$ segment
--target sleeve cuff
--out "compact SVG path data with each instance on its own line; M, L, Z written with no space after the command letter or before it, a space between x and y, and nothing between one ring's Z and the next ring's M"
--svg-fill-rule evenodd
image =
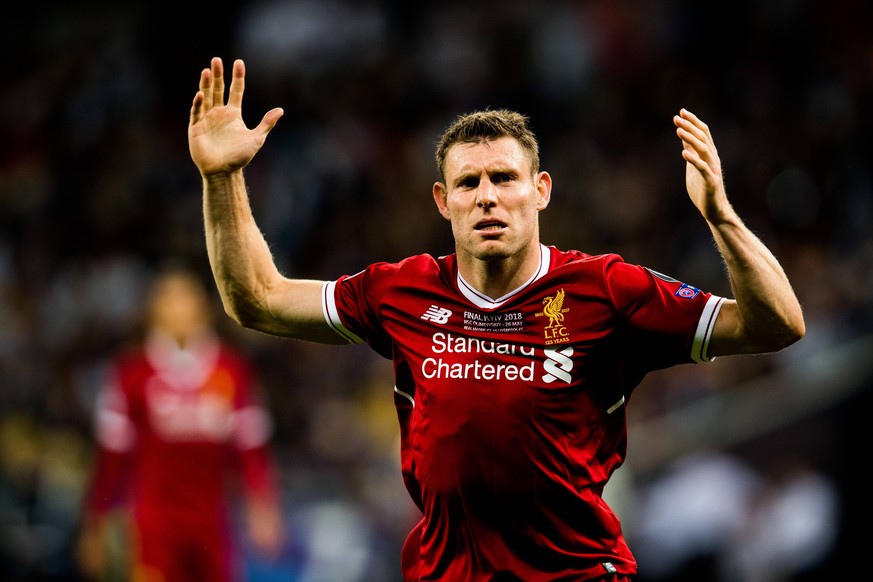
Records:
M705 305L697 325L691 349L691 357L693 361L698 363L714 361L715 357L710 358L707 354L709 344L714 328L716 319L725 298L714 295L711 295Z

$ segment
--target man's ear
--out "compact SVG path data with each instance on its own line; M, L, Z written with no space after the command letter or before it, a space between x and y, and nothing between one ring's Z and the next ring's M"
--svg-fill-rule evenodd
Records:
M536 179L536 186L538 194L537 207L538 210L543 210L549 205L552 186L552 180L550 175L548 172L542 171L537 174Z
M447 206L447 190L444 183L440 182L435 182L433 186L433 198L440 213L446 220L450 220L449 212Z

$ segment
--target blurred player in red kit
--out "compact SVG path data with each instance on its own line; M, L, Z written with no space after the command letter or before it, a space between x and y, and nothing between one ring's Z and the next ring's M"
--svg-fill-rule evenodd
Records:
M789 281L775 257L743 223L726 198L719 159L708 126L684 108L673 118L685 165L688 196L708 226L727 267L734 298L719 297L612 254L592 255L541 243L538 214L550 204L552 177L539 167L539 147L524 115L508 110L483 110L457 116L440 138L435 152L439 177L431 192L438 211L451 225L456 252L443 256L415 255L395 263L373 263L353 275L322 281L287 278L276 269L269 247L253 218L243 172L284 112L272 108L252 130L241 119L246 67L235 60L226 100L223 62L213 57L193 100L188 130L190 154L202 177L206 243L213 273L227 313L242 325L275 335L332 344L364 343L394 363L394 399L400 423L402 472L408 491L424 515L405 542L400 565L405 580L448 582L630 580L638 568L617 519L600 494L627 452L626 406L635 387L648 372L673 365L706 362L718 356L781 350L805 335L802 312Z
M177 266L159 272L149 292L144 337L114 358L109 380L99 396L95 419L98 450L92 481L86 496L78 554L83 574L98 579L109 567L104 537L110 512L120 507L127 510L130 573L123 577L138 582L228 582L242 580L242 570L231 521L234 500L241 500L250 542L268 557L277 557L283 539L276 468L269 444L272 422L260 398L251 365L242 353L220 338L213 325L213 308L202 281L192 272Z

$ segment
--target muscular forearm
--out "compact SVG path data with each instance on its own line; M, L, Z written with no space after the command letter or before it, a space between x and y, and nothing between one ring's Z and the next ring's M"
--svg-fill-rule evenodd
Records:
M203 205L207 252L214 277L226 312L241 324L257 328L264 326L260 322L264 317L266 294L271 282L280 277L265 239L256 224L252 214L242 170L204 178Z
M204 177L203 205L207 252L214 277L226 312L241 325L266 333L325 343L343 343L342 339L327 326L322 314L321 301L321 281L288 279L278 271L266 241L254 220L242 171Z
M725 317L720 317L723 328L717 331L720 341L713 345L714 351L724 353L756 353L777 351L799 340L806 332L801 308L786 274L776 258L760 239L751 232L731 208L716 221L707 221L727 268L735 301L726 306Z

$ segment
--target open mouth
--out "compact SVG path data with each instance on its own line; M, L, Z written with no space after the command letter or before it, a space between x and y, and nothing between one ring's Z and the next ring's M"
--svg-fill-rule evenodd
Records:
M477 223L475 229L480 232L497 232L501 230L506 227L505 223L495 220L487 220Z

